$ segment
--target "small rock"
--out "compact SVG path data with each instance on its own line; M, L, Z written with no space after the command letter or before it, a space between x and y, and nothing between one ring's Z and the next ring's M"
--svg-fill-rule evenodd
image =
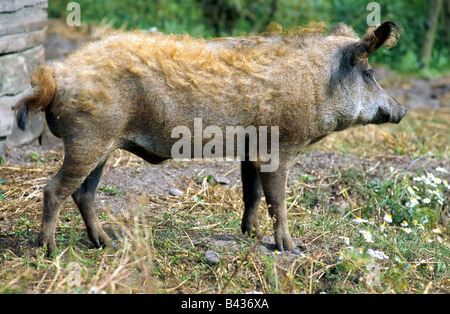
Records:
M263 292L255 290L251 291L245 292L245 294L265 294Z
M218 253L212 250L209 250L205 252L205 257L206 263L211 266L212 266L216 265L219 261L219 258Z
M173 196L181 196L183 193L184 192L176 188L170 188L169 190L169 194Z
M112 240L111 245L112 248L117 250L118 248L119 250L119 243L117 241L113 241Z
M216 182L222 185L228 185L230 184L230 180L229 179L225 177L215 176L214 179Z

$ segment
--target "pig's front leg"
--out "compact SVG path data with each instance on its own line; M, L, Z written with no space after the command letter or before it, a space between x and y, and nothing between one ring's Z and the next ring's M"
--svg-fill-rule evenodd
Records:
M276 172L261 172L260 175L262 186L268 207L269 213L273 221L275 243L278 250L282 251L285 249L297 253L298 251L288 229L286 206L286 184L288 169L281 165Z
M242 222L242 231L245 235L246 233L251 237L255 237L259 238L258 214L258 210L261 196L262 192L260 180L259 175L257 170L251 161L246 160L241 162L241 175L243 191L244 211Z

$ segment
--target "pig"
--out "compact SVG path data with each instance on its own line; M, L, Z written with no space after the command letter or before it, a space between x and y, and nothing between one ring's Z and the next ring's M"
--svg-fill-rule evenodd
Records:
M56 136L62 138L65 153L63 164L56 175L44 188L43 214L39 242L50 254L56 251L55 233L60 207L63 201L71 195L81 213L90 239L97 248L111 243L112 239L103 230L94 205L95 194L107 157L117 149L124 149L155 165L173 157L172 149L179 139L172 132L176 127L183 126L193 132L195 119L201 118L201 126L205 128L212 126L224 132L227 126L254 127L260 133L266 126L267 138L276 138L277 167L268 171L261 171L268 161L259 155L248 158L248 133L243 138L247 145L240 161L244 209L241 227L243 233L255 237L261 236L258 224L258 206L263 192L273 224L275 245L278 250L299 251L289 231L286 210L286 184L289 167L302 150L333 132L359 125L389 123L399 123L407 111L407 107L398 103L377 84L367 59L382 46L391 46L396 42L400 28L395 22L386 21L377 27L371 28L360 39L351 28L341 23L325 33L323 24L316 22L292 32L274 31L255 36L206 40L183 35L149 34L137 31L114 34L88 44L70 55L64 60L37 67L30 81L36 92L19 101L16 107L17 125L24 130L30 112L44 111L49 130ZM202 138L199 145L205 145L209 138Z

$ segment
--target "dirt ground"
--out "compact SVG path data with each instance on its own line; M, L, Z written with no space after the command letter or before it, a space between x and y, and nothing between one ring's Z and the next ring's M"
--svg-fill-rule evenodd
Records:
M159 165L149 165L137 157L126 152L118 151L109 160L103 174L99 187L113 187L117 193L99 193L96 201L99 208L108 206L113 213L121 211L137 196L142 194L151 195L169 195L170 188L176 188L184 192L188 183L204 175L212 175L230 187L240 189L240 167L238 162L197 161L181 162L169 161ZM337 152L327 151L308 151L299 157L291 169L288 184L290 188L299 178L299 173L316 176L328 171L338 168L352 167L363 172L373 168L376 176L381 177L390 172L390 167L403 170L428 169L433 169L437 167L450 168L450 160L430 159L423 159L415 160L407 156L378 156L371 158L364 158L349 154L343 155ZM392 72L382 68L376 68L376 75L381 83L389 86L388 92L400 102L405 102L412 108L417 107L440 108L450 106L450 76L430 81L417 78L410 80L392 82ZM3 157L8 167L27 165L35 165L45 159L46 166L56 170L62 162L63 156L63 146L61 140L53 137L47 129L43 136L41 146L37 141L21 147L10 148ZM80 29L80 33L71 33L55 22L49 26L49 34L46 46L48 59L62 58L69 52L87 40L87 33L92 33L92 29ZM50 173L46 173L37 189L41 189L55 173L53 169ZM233 237L220 237L215 240L220 244L229 241L233 241ZM236 234L241 232L237 229Z

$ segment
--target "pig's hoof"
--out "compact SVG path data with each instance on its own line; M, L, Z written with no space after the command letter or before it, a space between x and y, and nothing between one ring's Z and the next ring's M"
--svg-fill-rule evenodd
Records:
M296 254L300 254L300 250L296 247L295 243L290 235L286 233L275 233L274 237L275 239L275 244L277 248L277 250L282 251L287 250L292 252ZM298 253L295 252L299 251L298 252Z
M258 228L253 226L252 224L244 225L243 223L242 228L242 233L247 235L252 238L259 238L260 236Z
M57 250L56 242L53 236L48 236L44 233L41 233L39 236L39 246L43 247L47 252L47 256L49 257L55 254Z
M109 236L102 230L96 234L90 235L89 238L96 248L101 248L105 246L107 246L114 247L113 242Z

